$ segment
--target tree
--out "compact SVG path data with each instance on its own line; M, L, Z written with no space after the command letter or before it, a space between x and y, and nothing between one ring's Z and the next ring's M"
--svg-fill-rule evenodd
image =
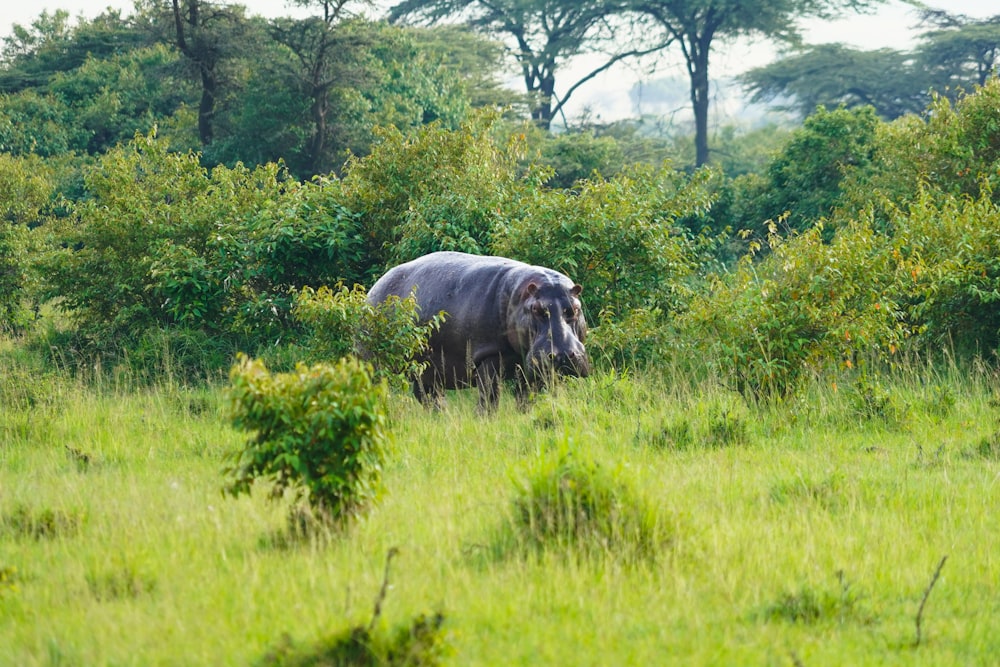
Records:
M511 42L510 50L517 62L530 102L532 119L546 130L577 89L618 62L661 50L667 42L644 43L634 14L630 13L624 0L404 0L390 9L389 20L418 19L435 22L447 17L463 16L468 26L479 31L504 37ZM567 60L584 53L601 54L601 63L569 86L560 97L556 91L556 75Z
M979 20L942 11L925 9L921 13L921 24L930 27L921 34L917 47L910 52L885 49L870 51L852 49L837 43L812 46L781 60L749 71L741 77L754 102L789 99L788 105L806 115L820 105L853 107L871 104L884 119L891 120L909 113L919 113L930 103L932 92L955 100L959 90L983 85L1000 62L1000 16Z
M922 24L931 27L922 34L916 51L917 65L935 74L933 84L938 92L944 93L948 86L968 87L972 84L983 86L991 75L995 74L1000 61L1000 14L981 20L958 14L951 14L942 10L925 9L921 12Z
M740 77L753 102L781 102L775 106L788 110L796 110L805 117L819 106L846 107L872 106L883 119L890 120L909 113L919 113L927 104L927 82L926 69L913 67L913 57L904 52L888 49L866 51L853 49L840 44L824 44L811 47L797 54L748 71ZM885 72L893 72L888 78Z
M808 16L831 18L842 8L860 10L880 4L883 0L633 0L632 9L647 15L660 25L668 37L682 52L690 83L690 96L695 119L696 139L696 165L700 166L709 162L708 129L708 114L710 99L709 59L713 44L719 38L759 35L777 40L795 42L799 39L796 19Z
M174 29L174 43L180 51L197 69L201 84L201 95L198 112L198 130L202 145L210 145L214 138L213 121L221 86L219 70L220 63L233 56L242 47L246 23L242 6L217 4L203 0L171 0L171 11Z
M273 39L287 47L294 55L298 63L298 78L310 106L310 113L313 129L308 143L306 165L310 173L319 173L324 158L332 106L331 93L335 87L361 83L358 79L353 81L347 77L358 74L358 69L345 67L344 53L351 53L367 47L360 35L337 29L339 24L350 15L346 7L352 0L297 0L301 6L315 6L322 14L304 19L281 19L273 22L271 32Z
M71 71L90 59L102 59L150 44L147 36L136 30L132 21L122 18L119 11L109 9L91 21L83 21L71 26L68 13L62 9L50 14L44 11L27 27L16 24L12 26L11 35L4 38L0 56L0 92L15 92L30 88L44 87L55 74Z

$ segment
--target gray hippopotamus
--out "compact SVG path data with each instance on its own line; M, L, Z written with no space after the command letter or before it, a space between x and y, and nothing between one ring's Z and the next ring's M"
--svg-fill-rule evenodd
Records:
M500 257L480 256L457 252L434 252L391 269L374 284L367 296L369 303L379 304L391 295L407 298L414 289L422 321L444 310L446 314L443 324L429 339L428 369L413 382L414 393L420 401L439 400L445 389L479 386L479 411L494 410L498 402L501 378L515 379L519 402L523 403L530 388L540 386L551 372L584 377L590 373L584 344L587 328L579 297L582 287L555 270Z

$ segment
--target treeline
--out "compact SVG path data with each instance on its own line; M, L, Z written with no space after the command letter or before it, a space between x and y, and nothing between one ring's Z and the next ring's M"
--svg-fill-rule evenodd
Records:
M525 135L506 133L499 112L478 112L454 130L437 121L410 133L384 128L369 155L349 160L342 177L299 182L277 165L204 168L197 153L176 153L151 132L105 153L84 174L78 201L58 197L58 169L39 157L1 157L4 197L2 313L7 328L26 327L46 303L69 316L69 325L49 330L46 345L63 349L158 355L164 344L195 351L192 365L207 363L203 351L213 351L218 366L227 364L233 349L275 349L306 333L293 316L297 289L340 282L369 284L385 267L440 248L507 255L562 270L584 285L588 318L596 325L590 349L598 363L632 366L674 357L696 360L751 398L788 395L807 369L868 359L892 362L903 350L948 344L968 353L993 353L1000 333L1000 225L996 189L1000 174L1000 83L995 79L953 105L942 97L924 114L885 123L869 109L817 111L760 172L731 179L708 168L689 173L664 166L634 164L612 177L594 175L567 188L549 186L550 168L524 165Z
M111 9L95 19L72 24L66 12L42 13L28 29L20 26L4 42L0 75L0 150L17 155L33 154L42 157L98 155L153 128L177 150L199 150L204 164L255 165L281 161L296 178L305 179L339 169L349 151L366 154L376 125L392 125L403 130L437 120L454 129L472 106L505 102L496 80L500 70L500 46L462 29L399 27L338 13L296 20L246 16L243 6L193 2L183 6L149 2L126 18Z
M938 96L924 112L885 122L872 107L818 109L767 151L753 149L759 135L730 138L727 159L697 170L662 158L680 148L639 136L625 124L604 133L582 132L550 136L489 102L497 91L484 69L453 77L456 44L490 46L467 33L440 43L441 33L357 20L336 22L338 37L380 34L385 53L404 43L410 56L367 59L360 72L382 72L342 91L359 106L327 107L325 118L345 133L316 139L307 96L298 98L303 117L269 105L295 139L271 155L269 125L229 134L235 119L264 123L266 108L278 88L245 88L243 98L216 97L209 143L201 148L203 86L192 85L181 50L154 41L137 45L134 20L165 28L170 17L149 11L125 22L113 13L74 29L60 48L47 49L66 18L57 13L40 44L21 33L23 60L7 42L5 86L23 85L0 100L0 323L44 354L77 364L98 357L154 367L169 349L172 362L190 374L228 367L236 350L293 359L312 332L295 307L307 287L368 285L389 266L441 248L504 255L562 270L585 286L584 301L594 332L587 346L598 365L655 367L665 357L690 361L694 373L714 373L752 400L791 394L809 369L895 361L908 349L930 350L945 343L964 354L992 354L1000 340L1000 226L995 191L1000 172L1000 85L995 78L954 100ZM244 136L259 141L257 159L220 155ZM270 68L214 69L214 75L247 83ZM313 173L312 157L335 155L334 144L345 157L341 166ZM150 88L175 95L173 110L161 115ZM352 137L357 144L330 142L332 136Z

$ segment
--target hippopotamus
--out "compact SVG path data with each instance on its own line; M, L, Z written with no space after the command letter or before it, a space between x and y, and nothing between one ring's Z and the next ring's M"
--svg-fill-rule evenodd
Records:
M587 327L579 296L583 288L558 271L506 258L444 251L431 253L390 269L372 286L367 297L369 303L379 304L393 294L403 299L414 293L422 323L444 310L445 316L440 328L431 335L425 360L429 364L423 374L413 380L414 395L424 404L442 399L444 389L478 386L480 413L494 410L498 405L501 379L516 381L518 403L524 405L530 389L541 387L552 373L584 377L590 373L584 343Z

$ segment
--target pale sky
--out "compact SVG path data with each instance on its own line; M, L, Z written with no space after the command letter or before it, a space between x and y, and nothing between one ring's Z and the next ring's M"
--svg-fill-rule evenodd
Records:
M911 29L916 20L912 9L898 0L890 0L877 14L853 16L850 20L834 22L811 22L806 25L806 42L811 43L841 42L857 48L872 49L886 47L900 50L910 46L916 31ZM587 106L601 109L604 119L632 116L636 110L629 108L628 92L636 81L674 75L683 77L683 71L668 63L660 64L653 74L635 67L620 66L601 75L576 92L567 112L572 118ZM0 5L0 38L9 35L13 24L29 25L42 11L68 10L72 16L94 17L109 7L128 13L132 7L132 0L1 0ZM741 72L751 67L765 64L776 58L773 47L765 43L755 44L742 41L717 47L713 49L712 75L716 78ZM982 17L1000 14L1000 2L996 0L924 0L927 6L946 9L950 12ZM270 17L288 15L302 10L289 8L284 0L241 0L251 13ZM580 77L590 69L584 63L566 69L565 76L567 83L575 72ZM378 6L391 6L393 0L379 0Z

